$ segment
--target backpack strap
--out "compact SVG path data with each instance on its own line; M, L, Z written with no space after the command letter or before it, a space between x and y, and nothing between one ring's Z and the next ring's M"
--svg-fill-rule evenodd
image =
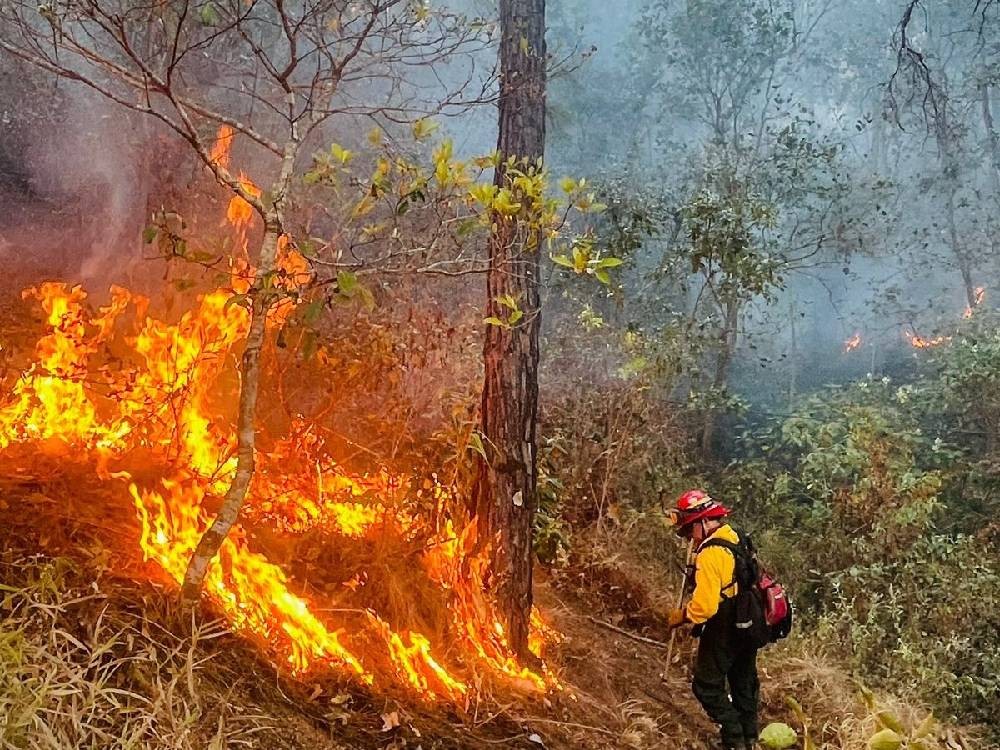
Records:
M729 583L722 587L720 593L733 589L738 584L738 560L739 550L741 545L723 539L711 538L701 544L698 549L698 554L709 547L720 547L726 549L732 554L734 559L733 578Z

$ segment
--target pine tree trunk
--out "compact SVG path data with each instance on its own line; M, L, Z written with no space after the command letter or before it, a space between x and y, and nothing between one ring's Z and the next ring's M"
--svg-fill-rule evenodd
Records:
M500 296L511 295L524 315L514 326L488 325L484 347L485 375L481 408L481 424L487 460L480 463L473 499L481 541L491 546L492 589L505 622L508 643L521 660L529 660L528 639L532 591L532 524L536 503L536 420L537 416L540 308L538 251L524 247L523 230L516 219L496 214L489 246L490 268L487 279L487 314L506 321L509 312L496 301ZM506 161L511 157L535 165L544 153L545 119L546 50L544 36L545 0L501 0L501 77L498 150L502 159L494 177L497 186L507 186Z

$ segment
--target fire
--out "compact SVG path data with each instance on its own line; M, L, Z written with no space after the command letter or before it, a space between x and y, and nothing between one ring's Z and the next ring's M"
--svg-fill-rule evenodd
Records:
M209 157L213 163L228 169L233 141L235 134L233 128L228 125L221 125L216 134L216 139L209 153Z
M40 299L50 331L37 342L35 362L20 376L0 414L0 449L19 443L58 440L69 451L92 451L102 475L126 480L140 527L139 547L144 558L157 564L171 580L181 583L190 556L209 522L205 504L224 493L235 467L235 440L229 420L217 415L217 380L233 372L234 348L245 334L249 316L243 307L225 304L231 293L221 290L202 295L195 306L173 324L145 315L146 301L116 287L109 304L89 314L86 291L50 282L26 293ZM334 667L370 685L402 682L423 697L462 702L472 689L470 665L523 687L541 691L559 685L552 675L520 667L509 649L498 614L485 594L486 556L475 550L474 526L459 530L449 520L427 542L416 560L427 576L450 599L449 620L456 643L442 655L441 646L414 627L395 629L371 609L354 632L327 622L317 613L325 607L295 592L285 571L252 548L246 531L239 527L226 541L210 567L204 591L235 629L262 644L294 673ZM277 442L260 461L272 469L257 474L244 516L246 523L265 525L278 533L297 534L318 529L350 539L370 539L391 529L404 538L421 532L421 524L394 503L406 479L383 471L372 476L348 476L309 436L309 426L293 424L291 440ZM131 452L150 449L171 471L151 487L121 469ZM312 472L280 474L273 467L294 464L297 453L315 454ZM119 369L95 365L111 346L130 349ZM534 613L533 648L554 638ZM431 480L425 488L440 500L448 490ZM113 474L105 469L113 461L120 465Z
M939 336L931 338L922 337L911 331L904 332L904 336L913 348L920 349L934 348L952 341L952 336Z
M856 332L856 333L844 342L844 352L847 353L859 348L862 342L861 334Z
M348 474L327 452L309 422L298 420L284 440L274 441L258 452L258 467L240 520L209 567L204 594L235 630L257 643L294 674L332 668L369 686L404 685L427 700L466 701L486 676L537 692L560 687L557 679L546 670L535 671L518 665L506 640L501 618L486 593L488 551L476 547L474 526L460 528L446 517L436 532L406 510L404 488L420 484L386 470L362 476ZM82 287L50 282L24 292L41 303L48 330L37 342L33 358L0 406L0 452L15 444L52 444L69 455L90 457L103 480L122 483L123 497L130 499L139 524L138 552L178 585L183 579L187 564L236 468L232 386L239 349L250 323L247 309L231 302L233 289L207 291L173 323L150 316L146 299L114 286L108 303L93 312ZM387 535L414 546L411 567L447 604L434 638L422 629L423 620L377 611L373 605L346 614L328 594L309 594L255 546L250 528L288 536L316 532L371 546ZM279 246L280 283L291 289L308 281L308 265L286 236ZM346 570L341 590L361 597L382 570ZM253 217L235 197L227 213L234 230L244 243ZM531 648L537 655L558 636L533 611ZM211 154L221 162L228 159L233 133L222 131ZM449 490L432 478L421 488L439 502L449 498ZM292 310L290 302L267 319L276 325ZM239 290L238 278L249 278L246 266L233 271L233 288ZM149 479L150 464L161 467L159 478Z
M229 202L227 210L227 220L234 228L241 229L249 225L253 217L254 208L242 197L236 194ZM256 198L261 196L262 192L242 171L238 178L238 182L244 191Z
M972 318L975 309L977 308L985 301L986 291L985 287L980 286L975 288L973 298L973 305L967 305L963 314L963 318L968 319Z

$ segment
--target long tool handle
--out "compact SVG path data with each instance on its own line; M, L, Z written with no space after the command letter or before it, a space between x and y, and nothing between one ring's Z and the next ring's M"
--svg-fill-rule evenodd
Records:
M678 594L677 605L677 609L683 606L688 583L688 571L693 550L694 540L689 540L689 542L686 553L684 568ZM671 630L667 653L667 661L664 674L669 670L672 663L672 657L676 634L676 628Z

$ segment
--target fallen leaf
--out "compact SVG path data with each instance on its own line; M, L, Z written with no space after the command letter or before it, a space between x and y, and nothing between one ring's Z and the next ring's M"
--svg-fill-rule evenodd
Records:
M398 727L400 723L397 710L380 715L384 722L382 730L384 732L388 732Z

